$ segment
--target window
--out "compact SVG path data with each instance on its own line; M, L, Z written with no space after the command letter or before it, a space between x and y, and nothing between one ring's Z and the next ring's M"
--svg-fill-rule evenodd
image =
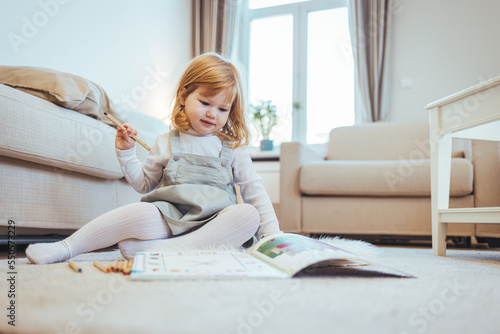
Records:
M301 2L307 1L309 0L248 0L248 7L251 9L262 8L269 7L286 4Z
M354 124L354 79L352 53L346 51L346 46L351 46L348 22L348 14L345 0L246 0L240 38L241 60L247 68L249 102L254 105L262 101L270 100L277 106L279 122L272 135L275 144L291 140L317 144L327 142L330 130L335 127Z

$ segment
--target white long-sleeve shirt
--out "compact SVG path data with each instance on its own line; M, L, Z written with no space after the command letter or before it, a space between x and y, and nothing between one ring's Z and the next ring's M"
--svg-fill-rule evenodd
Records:
M280 232L279 224L270 199L263 185L262 178L256 173L248 150L244 147L239 147L232 150L231 163L234 182L239 185L242 198L244 202L253 205L259 212L261 221L258 233L260 238ZM137 192L145 194L155 189L159 183L171 154L168 132L157 137L144 163L138 160L135 147L127 150L116 149L116 153L123 172L127 180ZM222 147L222 140L217 135L197 136L180 132L180 143L184 153L215 157L219 157Z

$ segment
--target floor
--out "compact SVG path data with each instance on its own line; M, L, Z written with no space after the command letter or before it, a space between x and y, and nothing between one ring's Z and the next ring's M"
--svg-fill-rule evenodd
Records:
M406 334L415 333L438 334L444 333L465 334L471 333L498 334L498 321L500 293L500 251L468 250L449 250L446 258L433 256L429 245L396 246L381 245L379 264L411 274L413 278L388 277L369 272L371 276L340 273L332 273L315 276L302 276L292 279L246 279L224 280L208 279L161 281L132 281L124 275L103 273L92 265L93 260L109 261L119 256L118 252L85 254L76 259L85 270L78 274L64 263L42 266L26 265L26 259L19 258L14 289L19 292L15 300L16 333L104 333L108 334L163 333L254 333L335 333ZM4 320L0 322L0 333L13 332L4 314ZM10 300L5 289L0 300L0 307L5 311ZM6 269L1 269L0 276L6 278Z

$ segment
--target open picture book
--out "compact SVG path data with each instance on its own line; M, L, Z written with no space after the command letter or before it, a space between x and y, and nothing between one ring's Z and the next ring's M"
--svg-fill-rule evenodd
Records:
M283 233L263 238L249 249L245 251L217 249L212 250L208 249L154 252L139 252L135 255L131 279L136 280L165 279L207 278L243 278L248 277L285 278L292 277L304 269L316 266L347 266L368 264L367 260L362 257L320 241L296 234Z

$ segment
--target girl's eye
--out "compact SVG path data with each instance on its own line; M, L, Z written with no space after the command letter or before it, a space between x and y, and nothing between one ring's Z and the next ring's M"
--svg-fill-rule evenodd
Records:
M208 102L202 101L200 99L200 101L204 106L208 106L210 104Z
M218 109L222 112L227 112L228 110L224 108L220 108Z

